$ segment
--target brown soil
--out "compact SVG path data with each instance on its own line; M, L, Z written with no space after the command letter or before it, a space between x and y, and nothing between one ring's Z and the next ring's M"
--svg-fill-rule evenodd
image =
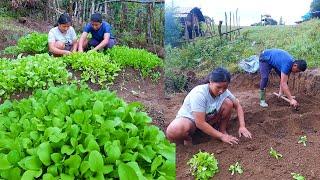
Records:
M299 173L309 179L320 179L320 170L317 163L320 162L320 113L319 109L320 101L320 88L319 83L320 71L319 70L311 70L292 77L289 84L293 92L301 106L298 112L294 110L284 101L275 97L271 92L277 92L279 80L276 75L272 75L267 95L268 109L261 108L258 104L258 93L259 75L240 74L234 75L230 89L240 101L244 109L245 113L246 126L253 135L252 141L241 137L238 145L231 146L209 137L201 133L196 133L193 137L193 145L188 147L181 145L177 145L177 179L193 179L188 167L187 162L192 156L200 150L214 153L219 162L219 168L220 172L214 176L214 179L251 179L255 180L259 179L292 179L291 172ZM174 118L181 105L186 93L180 93L167 100L168 108L166 112L166 126ZM241 175L232 175L228 170L229 166L238 161L242 166L245 172ZM237 137L237 131L238 125L235 112L230 123L229 133ZM269 155L269 150L272 147L284 156L282 159L277 160ZM307 135L308 142L306 147L298 143L298 138L303 135Z
M152 123L157 126L164 131L164 130L167 125L165 124L164 111L166 107L164 93L164 88L163 77L158 82L154 82L149 78L145 78L141 77L139 72L132 69L128 69L118 74L119 75L117 79L110 89L116 91L118 96L122 98L127 102L141 102L144 106L144 108L147 112L150 117L152 117L153 121Z

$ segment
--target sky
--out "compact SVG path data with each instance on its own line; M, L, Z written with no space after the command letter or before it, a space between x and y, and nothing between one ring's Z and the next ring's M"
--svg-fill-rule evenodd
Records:
M291 25L295 24L294 22L301 20L301 16L302 16L310 10L310 5L313 0L166 0L166 5L172 5L172 4L176 7L183 7L187 8L196 6L200 8L204 15L214 18L216 25L220 19L221 20L224 21L225 17L225 12L229 13L230 11L235 13L238 7L238 13L240 17L240 26L246 26L260 21L261 14L269 14L274 19L279 22L281 15L286 25Z

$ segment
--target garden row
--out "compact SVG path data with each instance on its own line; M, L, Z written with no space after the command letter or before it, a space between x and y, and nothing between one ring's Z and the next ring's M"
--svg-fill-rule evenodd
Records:
M155 55L142 49L136 49L123 46L117 46L103 53L94 52L84 53L74 53L68 56L55 58L46 54L38 54L36 53L43 53L46 48L47 44L42 42L47 39L44 39L42 34L34 33L20 39L17 46L13 46L10 48L16 48L19 53L23 52L37 55L19 58L14 60L6 59L0 59L0 96L8 96L17 91L22 91L31 89L42 88L56 84L63 84L71 82L72 75L68 70L69 66L72 70L81 71L81 80L86 81L90 80L92 83L96 83L101 85L112 83L120 70L124 68L131 67L140 71L143 77L150 76L157 81L160 75L156 68L164 66L162 60ZM26 43L27 40L31 43ZM5 52L9 50L6 48Z

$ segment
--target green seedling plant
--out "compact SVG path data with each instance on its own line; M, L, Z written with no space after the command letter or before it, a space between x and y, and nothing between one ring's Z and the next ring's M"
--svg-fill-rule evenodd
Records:
M187 163L189 166L190 164L190 169L192 174L195 178L197 180L205 180L209 179L219 172L218 163L218 162L213 153L211 154L210 154L207 152L201 152L200 150L200 152L194 155L193 156Z
M296 180L305 180L305 177L297 173L291 173L293 179Z
M124 46L116 46L106 51L106 53L110 55L110 58L123 67L131 67L135 69L140 71L143 77L152 76L155 71L156 67L163 67L163 61L156 55L143 49L131 48ZM157 78L157 74L156 77L154 78Z
M270 155L278 160L279 159L283 157L283 155L279 153L271 147L270 151L269 152Z
M60 59L55 59L51 57L47 54L39 54L34 56L29 56L18 59L13 60L3 59L0 58L0 97L9 97L13 93L17 91L25 91L40 88L44 88L52 86L55 84L63 84L67 83L71 76L68 72L66 68L66 64Z
M171 180L175 179L175 146L168 141L162 131L157 127L150 124L152 120L145 112L140 112L140 103L127 104L114 93L107 90L93 91L87 87L74 85L64 85L57 87L51 87L47 90L36 90L33 95L26 99L10 101L6 100L0 107L0 179L20 179L24 180L33 179L109 179L130 179L134 180L151 179L166 179Z
M104 55L103 53L99 53L95 51L90 51L92 52L84 53L73 53L67 56L64 56L63 59L64 62L72 67L72 69L82 71L81 75L81 79L84 81L91 81L92 83L96 83L100 85L103 85L103 83L112 84L115 78L118 74L117 74L120 69L120 65L116 63L113 61L111 61L109 55Z
M306 142L307 144L307 136L305 135L303 136L301 136L298 141L299 145L301 143L305 146L307 146Z
M229 170L231 173L231 175L234 175L235 173L242 174L243 172L243 170L240 164L238 163L240 162L236 162L235 164L230 165Z

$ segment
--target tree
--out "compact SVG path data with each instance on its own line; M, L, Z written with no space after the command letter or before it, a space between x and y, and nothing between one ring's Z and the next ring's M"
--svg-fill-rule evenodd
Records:
M312 12L316 11L320 11L320 0L313 0L310 6L310 11Z
M165 10L165 43L166 45L170 44L173 45L179 40L181 35L180 34L180 30L181 28L178 21L177 20L174 16L176 9L173 7L169 7L167 6Z

